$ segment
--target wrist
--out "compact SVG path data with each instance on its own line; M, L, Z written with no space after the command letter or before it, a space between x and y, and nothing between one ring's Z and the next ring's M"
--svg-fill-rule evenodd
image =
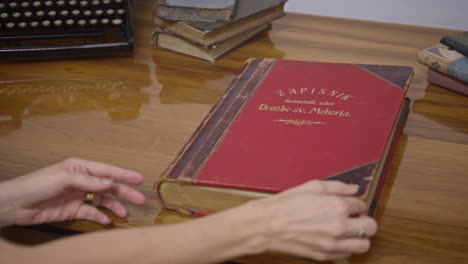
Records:
M184 226L191 230L196 230L197 237L202 237L204 243L191 248L199 254L205 256L209 255L211 259L205 259L205 262L213 262L213 263L236 258L247 255L258 254L266 251L266 240L264 234L264 220L260 208L254 203L249 202L244 205L204 217L199 218L193 221L190 221Z
M228 227L241 243L241 255L248 255L264 253L267 250L269 242L268 237L268 220L263 213L263 210L260 203L256 201L250 201L241 206L226 211L230 218L236 220L232 222L232 226Z
M15 210L14 196L11 192L12 188L9 186L11 181L8 181L0 183L0 227L8 226L9 225L13 225L15 222L15 214L16 208Z

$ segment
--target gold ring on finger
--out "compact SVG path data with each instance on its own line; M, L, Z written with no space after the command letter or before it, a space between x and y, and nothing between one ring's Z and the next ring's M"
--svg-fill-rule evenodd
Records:
M367 236L365 229L362 223L360 223L359 227L359 231L357 235L359 238L363 238Z
M88 192L87 194L86 192L85 199L85 203L87 203L91 204L93 201L95 196L94 193Z

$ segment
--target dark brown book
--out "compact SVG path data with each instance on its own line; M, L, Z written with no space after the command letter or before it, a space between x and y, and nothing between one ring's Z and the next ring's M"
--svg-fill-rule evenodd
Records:
M252 38L268 28L269 28L270 24L266 24L254 28L239 34L222 42L206 47L186 39L182 38L171 32L161 27L157 27L152 36L151 43L153 47L165 49L181 53L213 62L218 58Z
M234 0L157 0L155 8L155 15L162 18L170 20L181 20L205 22L230 21L233 15L236 1Z
M468 31L467 31L443 37L440 42L462 54L466 57L468 57Z
M231 23L225 24L209 29L201 28L185 21L173 21L161 18L156 15L153 15L154 24L157 26L162 27L176 34L177 35L203 46L207 47L217 43L221 42L234 36L257 27L271 22L285 15L284 14L283 5L284 7L284 0L281 3L266 9L260 9L260 11L252 14L246 11L246 13L251 15L243 17ZM247 9L248 5L244 3L245 7L245 10L253 10Z

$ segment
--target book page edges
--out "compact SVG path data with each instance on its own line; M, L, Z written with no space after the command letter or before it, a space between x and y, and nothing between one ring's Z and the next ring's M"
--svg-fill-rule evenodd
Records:
M409 112L410 100L406 97L402 103L397 119L396 118L395 122L387 143L379 165L377 169L376 175L377 179L373 182L369 189L369 193L366 200L367 207L367 211L369 215L373 215L375 212L377 199L379 194L378 190L379 186L381 189L385 183L387 179L388 175L385 174L389 172L384 170L386 167L390 167L394 153L398 144L399 139L401 135L399 132L400 128L401 132L406 122Z
M157 26L163 27L175 33L180 36L206 47L223 41L243 32L247 31L258 26L265 24L284 16L283 7L283 3L281 5L264 10L257 14L253 15L219 28L208 31L201 30L181 21L176 21L164 20L153 14L153 23Z
M369 188L369 192L366 198L367 211L371 216L375 211L376 204L374 202L377 189L379 185L383 185L386 181L387 175L383 175L385 166L392 160L391 158L395 149L392 149L393 143L398 141L400 136L396 131L405 124L409 113L409 108L410 100L406 96L409 86L414 75L414 71L412 67L404 67L412 70L407 73L404 84L402 88L405 94L405 98L401 101L400 109L394 122L394 124L389 136L382 156L375 175L376 179L372 182Z
M249 30L248 30L221 43L207 47L203 47L198 44L186 39L183 39L171 33L157 28L155 31L157 31L153 37L152 46L155 47L173 51L183 54L206 60L213 62L218 58L235 48L250 40L263 32L269 28L271 24L265 24Z

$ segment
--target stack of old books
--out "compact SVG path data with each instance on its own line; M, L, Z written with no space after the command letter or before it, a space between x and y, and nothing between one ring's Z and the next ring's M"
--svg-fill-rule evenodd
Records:
M163 0L157 0L153 13L153 20L156 27L151 38L152 46L185 54L207 60L213 61L269 28L271 22L285 15L283 7L286 0Z
M457 34L446 36L441 39L440 43L432 47L423 50L418 53L418 61L423 64L429 67L427 74L427 81L432 84L446 88L464 95L468 97L468 32L463 32Z

